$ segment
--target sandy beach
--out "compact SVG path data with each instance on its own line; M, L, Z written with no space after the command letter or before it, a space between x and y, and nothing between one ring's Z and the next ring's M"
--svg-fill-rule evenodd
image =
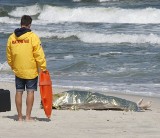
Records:
M7 112L0 112L0 138L29 138L27 137L34 138L52 138L50 137L59 138L98 138L96 137L103 138L160 138L160 97L143 97L145 101L152 101L152 105L150 109L143 112L109 111L97 111L91 110L87 111L81 110L77 111L63 110L53 110L51 120L47 119L42 109L40 109L40 96L39 91L35 92L35 99L34 106L32 112L32 116L37 120L33 122L27 122L23 121L23 122L16 121L17 117L17 114L14 100L15 90L14 83L0 82L0 88L9 89L11 93L11 111ZM130 100L135 102L139 100L142 96L131 95L123 94L117 94L107 93L108 95L112 95ZM24 93L23 98L23 113L25 116L25 98L26 93ZM56 88L55 87L54 92L57 93L65 90L66 89Z

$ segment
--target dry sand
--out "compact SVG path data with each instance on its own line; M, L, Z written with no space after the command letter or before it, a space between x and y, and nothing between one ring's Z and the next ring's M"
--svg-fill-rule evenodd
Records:
M14 100L15 90L14 83L8 83L0 82L0 88L9 89L11 92L11 103L12 109L8 112L0 112L0 138L60 138L118 138L160 138L160 97L144 97L145 101L151 100L152 102L151 110L148 110L144 112L108 111L96 111L92 110L86 111L82 110L76 111L71 111L53 110L51 120L47 119L42 109L40 109L40 97L39 92L35 92L35 99L34 106L32 112L32 116L38 121L32 122L27 122L23 121L23 122L16 121L17 117L17 114ZM116 94L108 93L108 95L112 95L130 100L135 102L139 100L142 96L129 95L125 94ZM25 101L26 93L24 93L23 98L23 113L25 116ZM57 88L53 91L57 93L65 90L64 89Z

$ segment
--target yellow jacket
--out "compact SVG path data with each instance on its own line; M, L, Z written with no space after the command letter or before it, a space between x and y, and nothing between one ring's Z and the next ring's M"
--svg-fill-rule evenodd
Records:
M43 51L39 37L34 33L31 31L27 32L25 32L25 33L17 37L17 36L15 33L11 34L8 40L7 45L6 56L7 54L7 61L10 66L17 77L25 79L32 79L38 76L38 71L39 67L41 70L46 70L46 62L45 55Z

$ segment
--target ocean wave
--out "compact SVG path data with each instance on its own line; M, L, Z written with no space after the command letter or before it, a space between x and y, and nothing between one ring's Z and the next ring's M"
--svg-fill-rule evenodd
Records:
M86 22L91 23L89 22L96 23L102 22L105 23L138 23L142 24L151 23L160 23L160 17L159 19L160 13L160 9L153 8L137 9L126 9L111 7L107 8L101 7L94 7L90 8L84 7L73 8L63 7L59 7L47 5L45 5L42 10L39 16L38 17L39 20L44 20L50 23L65 22Z
M78 39L83 42L88 43L147 43L156 44L160 44L160 36L155 34L123 34L124 33L118 34L104 34L89 32L77 32L59 33L45 32L37 31L36 33L42 38L49 38L64 39L68 39L72 38L74 39Z
M76 33L71 33L73 32L68 33L70 32L66 33L68 32L62 33L58 33L50 32L36 31L35 32L42 38L48 38L61 39L69 39L70 38L77 39Z
M141 44L147 43L154 44L160 44L160 36L156 34L151 33L149 34L126 34L122 33L110 34L104 34L92 32L66 32L62 33L58 32L52 32L36 31L32 30L41 38L45 38L50 39L50 38L55 39L60 39L65 40L63 39L75 40L79 40L85 43L119 43L131 43L136 44L134 43ZM4 33L2 29L0 32L2 32L5 34L9 34L11 32L5 32ZM0 20L1 22L1 17Z
M36 15L41 12L41 9L39 5L37 4L34 5L21 7L16 7L15 9L8 13L8 15L15 17L20 17L26 14L26 13L31 16Z
M79 34L78 37L81 41L88 43L147 43L160 44L160 36L153 34L146 35L142 34L106 34L90 33L81 33L83 34Z
M109 8L101 7L82 7L72 8L61 6L42 5L40 6L37 4L34 5L21 7L17 7L8 13L9 17L4 15L4 19L0 21L0 23L9 23L7 18L9 18L12 22L12 20L22 16L22 15L27 14L33 16L34 16L34 22L38 24L44 23L48 24L52 23L69 22L74 22L95 23L122 23L143 24L148 24L150 23L155 24L160 23L160 9L153 8L135 9L126 9L114 7L107 7ZM2 14L5 14L3 13L3 8L2 10Z
M4 17L0 17L0 23L6 23L9 24L7 23L12 24L19 24L20 21L15 18L11 18L6 16Z

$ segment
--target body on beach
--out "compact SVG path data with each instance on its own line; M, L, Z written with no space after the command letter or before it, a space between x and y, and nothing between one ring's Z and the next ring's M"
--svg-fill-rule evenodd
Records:
M79 109L88 110L113 110L132 111L141 111L147 109L151 106L151 104L150 102L146 104L142 104L142 99L138 102L137 103L132 101L117 97L113 96L108 96L97 92L93 92L81 90L68 90L70 91L66 91L59 93L53 95L53 107L54 109L65 110L81 110Z

